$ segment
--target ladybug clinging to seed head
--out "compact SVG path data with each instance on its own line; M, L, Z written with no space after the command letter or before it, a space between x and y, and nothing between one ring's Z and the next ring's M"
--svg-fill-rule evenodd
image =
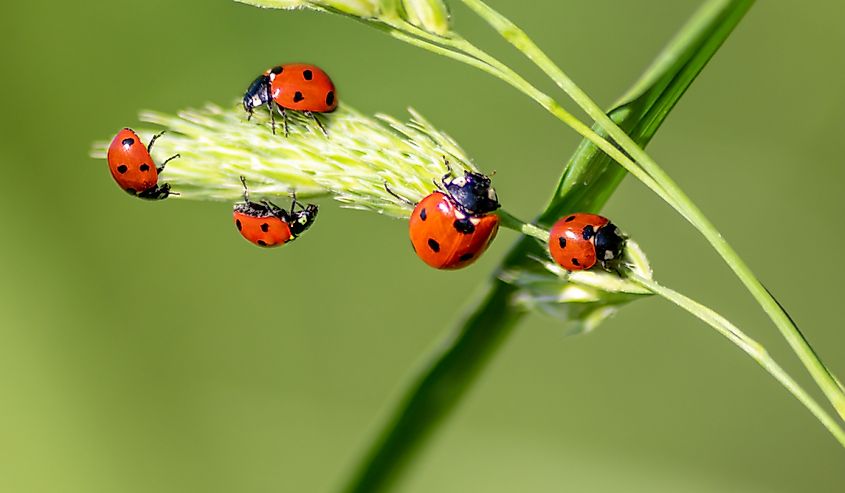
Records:
M585 213L576 213L567 216L557 221L550 230L549 247L551 255L556 262L567 270L573 271L590 269L598 262L606 269L607 264L620 258L624 247L624 238L620 230L608 219L600 215Z
M338 100L334 84L327 73L318 67L308 64L295 63L276 66L269 69L252 82L243 97L243 105L250 117L257 107L265 105L269 106L273 132L275 133L274 105L277 106L284 120L285 135L288 136L288 126L286 110L301 111L313 118L325 135L328 134L315 113L329 113L337 108Z
M242 175L241 180L244 187L244 202L235 204L233 213L233 217L236 227L243 237L254 244L263 247L277 247L294 240L312 225L317 216L318 208L315 204L301 205L293 193L291 208L287 211L268 201L254 202L250 201L245 179ZM297 205L300 210L296 211Z
M108 149L107 160L112 176L121 188L130 194L144 199L159 200L168 197L171 193L169 184L158 185L158 177L168 162L178 157L179 154L172 156L156 167L150 154L153 144L164 132L153 136L148 146L145 146L138 136L132 129L124 128L115 136Z
M409 233L412 245L418 257L431 267L451 270L463 268L471 264L481 256L495 237L499 224L499 216L491 213L500 207L495 191L492 187L490 178L480 173L465 171L463 176L454 177L447 163L448 172L439 183L435 182L437 189L416 204L409 221ZM408 201L394 194L388 188L389 192L401 200Z

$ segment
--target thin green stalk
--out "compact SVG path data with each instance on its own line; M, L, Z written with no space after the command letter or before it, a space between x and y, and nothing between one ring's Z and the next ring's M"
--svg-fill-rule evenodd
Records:
M492 356L527 313L514 300L519 288L496 277L486 286L486 292L425 363L405 389L398 405L372 442L369 450L344 488L346 492L374 493L388 490L426 441L459 403ZM671 63L655 63L640 78L619 104L609 113L612 119L631 132L632 137L643 146L650 141L672 108L715 52L719 45L700 43L701 38L721 42L735 25L722 30L717 19L694 19L682 29L690 34L681 45L676 42L664 49L659 59L673 59ZM539 224L546 224L567 210L600 210L625 173L589 140L584 140L568 163L547 207L537 220ZM498 272L528 264L530 256L544 256L536 238L524 236L509 250Z
M671 289L661 285L655 281L644 278L633 272L628 272L627 277L654 293L670 301L711 326L754 359L808 409L830 432L838 440L841 445L845 446L845 432L836 420L829 414L793 379L782 369L759 343L747 335L725 318L711 309Z
M484 71L509 84L532 99L558 119L605 152L665 201L678 208L671 198L657 182L628 156L608 140L566 110L550 96L542 91L494 57L481 50L465 39L457 35L445 38L428 33L413 26L392 25L391 35L408 43L457 60Z
M534 238L544 243L548 242L549 236L549 231L532 224L523 222L503 209L496 212L500 219L501 226L521 233Z
M655 281L641 276L629 269L624 276L651 292L667 299L714 328L755 360L809 410L840 443L845 447L845 431L833 417L829 414L789 375L777 363L760 343L750 337L724 317L713 310L670 288L661 285ZM503 210L497 212L500 217L502 226L522 233L537 239L544 243L548 241L549 232L541 227L525 223Z
M779 304L756 277L748 266L698 207L654 160L605 114L603 110L560 69L525 33L509 20L488 6L481 0L462 0L507 40L523 53L540 68L584 110L629 155L658 183L658 187L668 193L670 200L659 194L695 227L721 256L777 327L841 417L845 420L845 393L830 370L825 366L811 346ZM702 17L725 16L727 23L739 21L753 4L753 0L711 0L704 5L697 15ZM655 190L650 182L646 182L650 189ZM627 163L619 162L628 169Z

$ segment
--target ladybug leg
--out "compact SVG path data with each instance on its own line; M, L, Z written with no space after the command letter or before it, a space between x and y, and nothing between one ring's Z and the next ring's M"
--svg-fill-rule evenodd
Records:
M280 213L285 216L287 215L286 211L274 203L270 201L266 200L262 200L261 203L263 205L273 214L281 218Z
M271 120L271 129L274 136L276 134L276 130L275 113L273 107L274 103L275 102L271 101L268 103L268 107Z
M177 158L178 158L182 157L178 153L168 158L158 167L157 168L157 173L162 173L164 170L166 164L171 161Z
M312 118L317 124L321 130L324 135L324 136L328 137L328 135L327 131L323 125L322 123L314 112L308 111L306 115Z
M165 184L158 186L158 185L150 189L143 192L137 194L137 197L148 200L162 200L166 198L171 195L180 195L177 193L170 191L170 185L165 183Z
M446 191L444 188L443 184L447 178L451 175L446 174L439 183L436 179L432 179L432 183L433 183L437 190L443 191L445 192Z
M272 214L286 223L291 223L290 219L293 211L290 213L271 202L266 200L262 200L262 204L269 209Z
M445 155L442 156L444 163L444 164L448 172L444 177L444 179L449 177L454 176L453 168L452 168L448 159Z
M148 152L151 152L152 149L154 144L158 138L162 136L167 131L162 131L152 137L147 147Z
M283 118L284 129L285 133L285 137L289 137L289 129L288 122L287 113L285 108L280 106L279 110Z
M411 206L413 207L417 206L415 205L417 204L411 201L406 198L400 196L391 190L388 185L386 181L384 185L386 191L393 196L402 202Z
M242 182L243 188L243 192L244 202L249 203L249 194L248 189L245 178L242 174L240 177L240 181Z

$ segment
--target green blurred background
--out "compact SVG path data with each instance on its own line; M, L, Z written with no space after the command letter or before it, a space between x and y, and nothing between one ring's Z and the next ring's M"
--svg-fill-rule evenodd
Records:
M467 304L515 236L506 230L479 264L462 272L438 273L416 260L407 244L405 223L337 207L326 199L319 222L302 241L274 252L258 250L240 238L231 224L229 203L132 200L114 186L104 162L88 158L90 144L136 122L139 109L173 110L210 101L225 103L238 96L257 73L275 62L310 61L330 71L344 100L362 110L403 116L410 104L456 138L484 170L495 170L499 196L510 210L527 218L540 209L578 138L548 114L499 81L466 66L411 47L347 19L313 13L264 11L224 0L87 1L75 2L6 2L0 22L3 75L0 79L3 239L0 243L0 492L205 492L332 491L347 475L409 374ZM559 323L537 315L519 328L398 490L403 492L526 491L654 492L845 492L845 453L819 423L751 360L704 325L656 298L635 303L593 334L566 339ZM845 173L839 147L845 127L845 4L834 2L759 2L681 102L650 149L704 209L787 307L832 369L845 376L845 337L838 305L845 269L839 258ZM698 0L500 1L490 2L522 26L601 104L610 105L695 9ZM628 179L606 211L647 249L661 280L717 308L749 331L807 383L782 340L704 242L640 184ZM456 27L553 90L537 73L463 8L454 8Z

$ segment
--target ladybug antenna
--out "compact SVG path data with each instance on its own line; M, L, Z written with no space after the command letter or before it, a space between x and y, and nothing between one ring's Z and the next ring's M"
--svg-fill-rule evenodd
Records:
M442 158L444 162L445 167L446 167L448 172L447 175L450 176L454 176L454 173L449 161L446 155L442 155Z
M397 194L390 189L386 181L384 184L385 189L388 193L404 203L412 206L416 206L416 203L414 203L407 199Z
M240 179L240 180L243 186L244 191L243 192L244 201L248 203L249 203L249 194L247 185L245 177L241 174Z
M497 172L498 171L494 170L488 175L488 178L491 178L495 176Z

